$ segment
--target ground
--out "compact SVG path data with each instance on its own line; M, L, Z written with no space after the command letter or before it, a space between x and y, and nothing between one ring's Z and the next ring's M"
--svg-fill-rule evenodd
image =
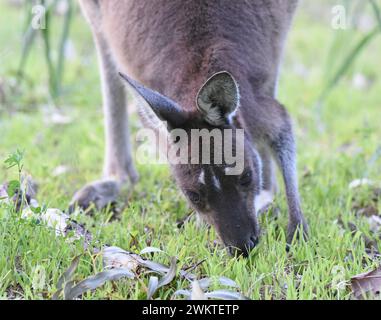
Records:
M176 222L190 211L177 189L166 166L138 166L141 178L140 183L128 193L128 205L117 220L112 220L109 212L97 212L92 216L81 216L76 218L93 233L97 241L137 252L148 246L159 247L169 255L158 255L155 259L169 264L169 256L177 256L180 266L188 266L203 261L194 271L199 277L225 276L236 281L244 295L253 299L347 299L351 297L350 280L352 276L373 269L379 265L378 255L369 253L367 240L374 240L374 252L381 248L381 241L358 207L372 207L376 214L381 210L380 202L372 201L371 188L349 189L349 184L359 177L381 182L380 138L381 98L379 55L381 48L380 36L367 48L321 107L317 107L316 102L327 80L327 76L337 65L337 61L328 63L329 57L339 57L330 53L334 41L341 37L350 43L362 35L361 31L353 33L332 29L330 22L330 6L305 4L300 9L289 39L280 81L279 98L287 107L294 120L298 144L298 170L303 208L310 227L309 241L296 244L286 253L285 235L287 213L284 195L280 193L276 201L281 213L277 220L273 212L261 217L262 235L260 243L248 259L230 257L223 248L215 243L216 233L204 227L198 228L194 218L179 229ZM101 173L104 143L99 80L96 58L89 29L79 14L75 16L66 65L63 92L55 108L48 96L46 68L43 57L41 42L35 47L25 70L26 76L23 83L15 86L15 73L19 61L24 14L20 8L8 6L7 2L1 2L0 44L0 159L4 159L17 149L24 150L24 171L30 173L39 185L38 200L49 207L66 209L74 191L88 182L98 179ZM0 298L50 299L55 291L58 279L78 254L84 253L74 280L80 280L101 270L101 258L91 254L91 249L83 251L81 243L69 244L46 228L29 223L22 223L5 208L0 207ZM82 299L145 299L148 277L141 275L141 281L121 280L85 294ZM155 298L170 299L175 291L189 286L186 280L177 279L171 284L160 289ZM42 289L37 290L31 285L37 265L45 270L46 278ZM17 179L17 170L0 165L0 181ZM132 115L133 131L140 126L137 116ZM56 167L67 168L66 172L59 174ZM348 222L357 226L355 231L348 226Z

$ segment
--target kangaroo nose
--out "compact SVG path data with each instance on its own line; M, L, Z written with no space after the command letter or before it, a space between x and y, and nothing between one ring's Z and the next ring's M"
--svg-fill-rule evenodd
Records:
M251 236L250 239L249 244L250 242L250 250L254 248L259 242L259 238L255 236Z
M251 236L247 242L241 247L229 247L229 251L231 255L241 255L246 258L248 257L251 250L255 248L259 241L259 239L255 236Z
M257 237L253 236L251 236L245 247L245 250L243 250L243 255L244 257L248 257L251 250L255 248L257 245L259 241L259 239Z

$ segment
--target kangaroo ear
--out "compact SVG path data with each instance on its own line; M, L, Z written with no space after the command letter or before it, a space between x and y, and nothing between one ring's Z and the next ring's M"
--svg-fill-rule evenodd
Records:
M203 85L198 94L197 99L197 107L204 117L204 120L210 124L215 126L219 126L230 123L231 116L235 113L239 105L239 89L237 83L231 74L225 71L214 74L204 85Z
M160 121L164 121L168 123L169 129L179 128L186 122L188 118L188 114L182 110L177 104L170 99L153 90L149 89L122 73L119 73L122 78L127 82L128 86L136 92L140 98L143 98L149 108L145 108L144 103L141 105L139 105L139 112L145 124L151 127L156 127L160 126ZM154 114L152 114L151 109Z

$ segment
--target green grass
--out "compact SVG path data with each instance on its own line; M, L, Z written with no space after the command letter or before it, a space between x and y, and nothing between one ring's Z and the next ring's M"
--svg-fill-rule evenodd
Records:
M339 290L334 285L336 278L348 284L352 276L379 266L379 258L366 255L363 235L374 239L381 250L379 235L371 232L365 217L357 216L352 208L356 191L349 190L348 185L352 180L366 176L376 181L381 181L381 159L370 162L381 144L381 72L379 64L380 39L374 42L363 54L326 102L321 115L326 131L318 131L315 103L326 81L324 71L327 56L336 32L330 28L329 22L311 18L308 9L301 7L289 40L280 85L280 99L288 108L294 120L298 143L299 173L303 208L310 227L310 241L294 245L288 254L285 250L285 230L287 223L286 203L282 192L276 202L282 211L278 220L270 215L261 218L263 234L260 244L247 259L229 257L223 248L214 245L215 231L197 227L193 219L180 230L175 222L190 211L171 178L167 167L138 166L142 180L131 194L128 207L123 211L120 220L108 222L109 214L98 212L92 217L84 216L78 217L101 243L110 244L129 250L137 251L149 245L157 247L178 258L180 266L191 265L206 259L194 272L200 276L223 276L236 280L244 294L254 299L350 299L350 287ZM75 57L66 63L63 93L59 100L60 110L73 119L68 125L59 125L46 121L46 114L52 109L48 92L46 67L40 45L34 48L26 69L27 81L17 87L13 84L20 54L23 17L19 9L10 7L2 2L0 8L2 15L0 34L0 49L0 85L4 88L6 99L0 106L0 159L4 159L18 148L25 151L24 170L30 173L39 184L38 201L50 207L66 209L73 192L85 184L100 177L104 146L100 91L96 59L89 29L79 14L74 19L72 40L76 51ZM12 295L24 299L51 298L59 277L67 268L74 257L83 252L81 243L70 244L59 238L51 231L28 222L22 222L5 208L0 208L0 297L9 299ZM83 299L145 299L148 277L142 277L140 282L125 280L107 284L101 288L85 295ZM74 279L81 280L101 270L101 259L86 250ZM155 298L169 299L176 290L183 289L188 285L186 281L178 279L160 290ZM44 290L34 290L32 286L33 273L37 266L42 266L46 273ZM351 80L357 72L374 81L368 89L355 89ZM17 171L0 166L0 182L17 178ZM354 234L339 224L339 216L345 223L354 222L360 230ZM52 173L59 164L71 168L66 174L55 177ZM370 191L365 190L361 196L366 204L370 201ZM301 64L308 72L308 77L303 77L297 69ZM134 130L141 125L134 115L132 125ZM169 257L158 255L157 260L169 263ZM343 150L343 144L351 147Z

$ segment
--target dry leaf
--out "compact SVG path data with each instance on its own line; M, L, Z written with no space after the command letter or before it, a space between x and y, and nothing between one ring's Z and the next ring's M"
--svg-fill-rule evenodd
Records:
M229 287L238 288L238 286L236 282L226 277L225 277L221 276L223 277L213 278L205 278L198 280L200 287L205 290L206 289L208 289L210 285L214 282L219 283L220 285Z
M355 276L351 278L352 291L355 298L360 299L364 297L368 294L375 295L379 295L381 290L381 267L377 268L377 269L370 272L360 274Z
M378 215L378 209L375 205L371 204L367 205L366 205L363 207L355 205L352 209L356 211L356 215L359 216L371 217L372 216Z
M362 179L357 179L353 181L349 184L349 189L354 189L365 186L373 186L374 184L374 182L368 179L364 178Z
M191 294L190 296L191 300L207 300L207 298L201 287L199 282L197 280L192 282L192 289Z
M205 293L205 295L207 298L211 298L225 300L247 300L249 299L237 292L230 291L226 290L216 290L216 291Z
M75 285L72 279L79 262L79 256L74 259L69 267L60 278L57 285L57 289L52 298L57 299L63 290L65 299L75 299L86 291L95 289L108 281L116 280L122 277L134 278L134 272L140 267L145 268L164 276L160 280L156 277L151 277L149 285L148 298L150 299L159 288L172 282L176 278L177 260L174 256L171 259L171 263L169 267L156 262L144 259L139 255L129 252L117 247L105 247L103 251L103 264L106 271L101 272L96 275L82 281ZM84 227L73 220L66 214L59 209L49 208L42 212L33 210L39 208L38 202L30 196L26 205L22 212L22 219L35 219L45 224L47 227L52 228L56 231L56 236L66 237L71 241L83 238L85 243L85 248L89 245L92 239L92 235ZM11 201L8 196L6 183L0 187L0 200L5 201ZM141 255L151 253L166 253L160 249L153 247L146 247L141 251ZM179 270L180 276L190 281L196 280L196 276L185 270ZM220 278L221 284L233 285L234 283L230 279L224 278ZM31 194L35 197L37 188L32 188ZM25 190L31 189L31 184L27 184ZM69 238L67 237L70 233L74 235ZM99 252L99 249L94 248L94 251Z
M148 300L152 298L156 291L160 288L168 284L173 281L176 275L177 263L176 264L177 260L175 257L171 257L171 264L169 269L167 273L159 281L157 277L151 277L149 281L148 291L147 298Z
M160 287L159 288L168 284L171 282L172 282L176 275L177 265L177 259L174 257L172 257L171 260L170 268L169 269L165 276L161 279L160 279L158 287Z
M48 227L54 229L56 233L56 236L62 236L64 237L71 233L72 237L68 238L68 241L73 241L81 239L85 239L84 245L86 249L92 240L92 235L80 224L73 220L67 215L60 210L54 208L50 208L45 211L38 214L35 214L30 207L31 207L32 205L23 209L21 217L24 219L29 219L33 218L41 222ZM38 203L33 199L31 199L31 205L32 203L34 208L38 207Z
M213 299L230 300L244 300L248 299L240 293L236 291L232 291L223 289L210 292L204 292L210 285L213 280L218 281L222 285L233 287L237 287L237 284L232 280L228 278L224 277L219 277L217 278L204 278L200 280L196 280L192 282L191 287L192 287L191 291L189 290L179 290L174 293L174 296L181 295L191 299L192 300L208 300L209 298Z
M45 119L45 123L47 124L60 125L67 125L72 123L73 121L73 119L72 118L68 116L58 112L54 112L46 117Z
M147 299L147 300L151 300L153 296L157 290L158 288L158 284L159 282L158 277L152 276L154 277L150 277L148 286Z
M106 247L103 251L103 264L105 269L120 268L125 268L135 272L139 265L139 261L140 257L137 255L129 253L121 248L115 247Z
M3 203L8 204L9 202L9 200L7 190L7 185L5 184L1 185L0 186L0 204Z
M378 233L380 231L381 227L381 217L376 215L373 215L367 219L369 224L370 230L370 231L374 233Z
M61 165L59 166L54 169L53 170L52 175L53 177L57 177L67 173L70 169L68 166Z
M59 279L57 285L57 290L53 295L52 299L56 300L58 299L60 294L65 286L66 283L71 281L78 266L80 259L81 255L77 255L72 261L70 266Z
M181 289L179 290L178 290L172 295L176 296L180 295L182 296L189 297L191 296L191 292L189 290L185 290Z
M353 77L352 81L352 85L355 89L364 90L369 88L372 84L372 80L366 77L364 74L360 73L356 73Z
M76 285L72 287L72 283L69 283L68 291L65 286L64 297L65 295L65 300L72 300L76 298L89 290L93 290L103 285L107 281L114 281L119 279L125 277L133 279L135 276L130 270L123 268L117 268L101 272L84 280L80 282Z

